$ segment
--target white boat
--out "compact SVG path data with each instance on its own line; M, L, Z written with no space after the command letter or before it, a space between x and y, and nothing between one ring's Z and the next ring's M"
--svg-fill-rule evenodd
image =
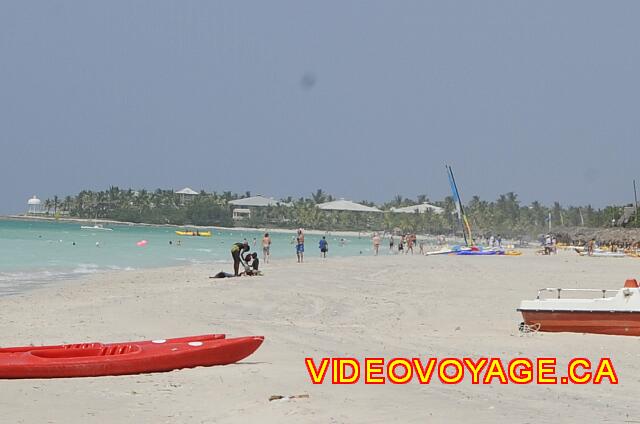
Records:
M577 253L581 256L598 257L612 257L619 258L624 257L627 255L625 253L621 252L613 252L596 249L590 254L586 252L588 251L583 250L581 251L577 249L575 249Z
M448 248L444 248L436 251L431 251L425 252L425 256L440 255L456 253L458 251L453 249Z
M111 228L105 227L101 224L96 224L92 226L81 226L80 228L84 230L89 230L108 231L113 231L113 229Z
M625 283L623 288L617 290L599 289L574 289L548 288L540 289L535 300L523 300L517 310L522 314L526 326L540 331L553 332L566 332L587 333L640 336L640 289L638 283L635 279L628 279ZM552 293L554 297L545 298L543 293ZM582 293L580 297L566 295Z

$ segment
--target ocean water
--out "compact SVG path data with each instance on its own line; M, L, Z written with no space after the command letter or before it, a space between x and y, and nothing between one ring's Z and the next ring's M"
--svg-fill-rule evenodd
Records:
M81 229L81 224L68 222L17 220L0 220L0 295L10 294L59 280L110 270L130 270L188 264L211 264L212 272L224 271L232 272L230 245L246 238L262 260L261 240L264 232L212 228L212 237L200 237L176 236L176 227L161 227L126 225L105 225L114 231L106 231ZM351 256L372 253L370 238L346 237L326 235L330 245L329 256ZM295 258L294 233L270 233L272 239L271 258ZM319 256L318 242L322 236L305 234L305 256L310 259ZM145 247L138 247L136 242L147 239ZM254 248L253 238L257 240Z

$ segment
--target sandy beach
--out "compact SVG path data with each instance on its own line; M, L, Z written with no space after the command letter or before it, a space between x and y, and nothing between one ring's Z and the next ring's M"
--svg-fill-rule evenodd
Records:
M547 258L528 251L521 257L390 256L318 259L310 256L304 264L281 260L266 265L264 277L213 280L208 278L221 267L199 266L107 273L0 299L0 345L50 344L63 342L122 341L222 332L231 336L265 335L265 342L257 352L239 364L132 376L46 380L4 380L0 398L3 422L97 423L112 422L167 423L322 422L326 423L455 422L637 422L640 366L636 355L640 341L633 337L539 333L521 336L517 327L522 318L516 309L521 299L534 298L540 287L620 288L626 278L636 277L640 259L583 258L566 251ZM473 385L467 380L457 385L445 385L434 379L431 384L386 385L312 385L303 358L324 356L377 357L499 357L503 358L555 356L560 364L572 357L611 357L621 384L584 385ZM309 394L309 398L269 402L270 395Z

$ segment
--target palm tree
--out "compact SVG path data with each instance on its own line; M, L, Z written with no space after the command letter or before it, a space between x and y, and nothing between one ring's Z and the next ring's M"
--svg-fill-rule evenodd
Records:
M49 215L51 207L52 207L52 200L47 198L44 203L44 206L46 210L46 214Z
M322 189L317 189L316 193L312 193L312 197L315 204L318 204L323 203L327 201L326 199L327 197L325 191L324 193Z

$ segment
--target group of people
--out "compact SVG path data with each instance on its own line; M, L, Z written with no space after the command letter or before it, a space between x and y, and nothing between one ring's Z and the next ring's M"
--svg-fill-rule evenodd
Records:
M243 242L234 243L231 248L231 254L233 261L234 272L233 276L252 275L260 275L259 266L260 261L257 252L249 253L251 249L249 242L244 238ZM303 262L304 256L304 233L302 229L298 229L297 235L294 239L296 244L296 252L299 263ZM269 233L264 233L262 240L263 259L264 263L269 263L271 254L270 250L272 242ZM324 255L328 250L328 244L325 239ZM254 237L253 242L255 248L257 240ZM244 269L243 273L240 270L240 264ZM320 251L323 251L322 246Z
M247 276L259 275L259 261L257 252L249 253L250 249L249 242L245 240L241 243L240 242L232 244L231 253L234 264L234 276L248 275ZM240 273L240 265L243 264L244 271Z
M414 252L414 248L418 243L416 234L410 234L401 235L397 245L397 251L394 250L395 246L395 240L393 235L390 236L389 241L389 253L408 254L410 251L413 256ZM376 232L373 238L374 250L374 254L377 255L378 251L377 244L379 248L379 237ZM419 250L420 254L424 254L424 242L420 240L419 246Z
M496 247L501 248L502 246L502 237L499 233L497 236L492 235L494 234L484 235L485 242L487 246L492 247Z
M556 236L550 234L546 234L543 239L542 243L543 247L543 254L546 255L557 254L557 240Z
M245 275L255 275L258 270L259 259L256 252L248 254L251 249L249 243L246 239L242 242L234 243L231 249L231 253L234 265L234 276ZM389 252L399 254L414 254L414 248L418 245L420 254L424 254L424 241L421 240L418 242L416 234L411 233L401 235L397 243L392 234L389 238ZM305 235L303 229L298 229L295 236L292 237L291 244L295 246L295 250L298 263L304 263L305 241ZM263 259L264 263L269 263L270 257L270 250L272 242L269 233L264 233L262 240ZM318 244L321 258L326 258L329 251L329 241L323 235ZM374 233L372 237L373 249L374 255L378 255L380 251L380 247L382 243L382 238L378 233ZM339 244L344 245L346 240L342 237ZM243 265L245 271L240 273L240 265ZM256 246L257 239L253 238L253 245ZM444 235L441 240L444 241Z

